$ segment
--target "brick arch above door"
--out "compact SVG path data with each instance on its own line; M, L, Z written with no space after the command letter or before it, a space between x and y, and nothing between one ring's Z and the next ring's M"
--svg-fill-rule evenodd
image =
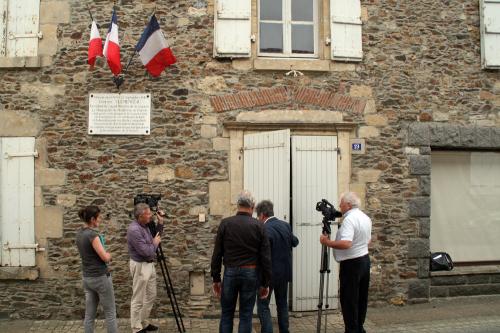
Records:
M210 101L213 108L216 112L221 112L240 109L245 109L264 106L278 105L288 103L296 103L302 105L310 105L345 112L362 113L366 105L366 99L353 97L336 92L323 89L316 89L305 87L300 87L295 89L291 89L284 87L274 87L241 92L210 97Z

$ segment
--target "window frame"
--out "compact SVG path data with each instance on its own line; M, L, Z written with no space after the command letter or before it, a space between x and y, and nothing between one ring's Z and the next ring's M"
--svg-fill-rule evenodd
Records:
M314 53L312 54L291 53L292 39L291 32L292 22L291 17L292 13L291 4L293 0L282 0L283 42L283 53L275 53L261 52L260 49L260 6L261 0L256 0L256 5L257 9L255 18L256 20L256 34L257 38L256 45L256 53L257 57L270 58L277 58L292 59L296 58L301 59L323 59L320 55L319 40L320 31L319 29L322 22L320 18L320 13L323 12L319 9L324 5L324 0L313 0L313 14L314 48ZM264 20L267 23L278 23L278 21ZM307 23L303 21L295 21L295 23Z

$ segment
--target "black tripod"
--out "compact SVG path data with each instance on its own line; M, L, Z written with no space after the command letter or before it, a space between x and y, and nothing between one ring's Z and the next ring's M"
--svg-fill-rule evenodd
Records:
M323 244L322 243L321 258L320 276L319 297L318 309L317 326L317 333L320 333L321 329L322 314L323 308L323 297L325 297L325 317L324 332L327 333L327 317L329 305L329 301L328 300L329 296L328 292L329 288L330 260L330 248ZM322 223L323 221L323 226L322 233L327 235L329 240L331 233L331 223L326 216L324 217ZM325 282L325 272L326 274L326 289L324 288Z
M179 308L171 278L169 272L166 262L166 258L164 254L160 243L156 251L157 261L160 266L166 291L169 298L172 309L177 326L179 332L182 333L186 332L182 318L182 315ZM156 226L153 221L148 224L151 233L154 237L156 234Z

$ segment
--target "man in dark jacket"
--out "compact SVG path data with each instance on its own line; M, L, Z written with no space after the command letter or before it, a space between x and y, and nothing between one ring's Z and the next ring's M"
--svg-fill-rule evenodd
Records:
M280 220L274 216L273 203L267 199L259 203L256 208L257 217L264 225L271 246L272 268L272 278L268 297L257 301L258 314L261 324L261 333L272 333L273 331L271 316L269 308L269 304L272 292L274 291L277 309L279 330L280 333L289 333L288 300L288 284L292 278L292 248L297 246L299 242L298 238L293 234L289 223Z
M252 314L256 297L256 290L260 280L260 297L267 297L269 290L269 285L271 277L271 256L269 242L265 234L263 225L252 216L255 202L249 191L243 191L239 196L237 201L238 211L236 215L222 220L218 228L211 265L211 273L213 280L213 288L215 295L221 299L221 316L219 332L223 333L232 332L233 326L233 319L237 300L239 296L239 333L252 333ZM221 285L221 268L222 260L225 268L223 282Z

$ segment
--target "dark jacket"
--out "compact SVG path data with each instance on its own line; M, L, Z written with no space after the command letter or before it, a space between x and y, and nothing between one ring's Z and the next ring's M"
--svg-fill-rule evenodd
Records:
M272 285L284 282L290 282L292 278L292 247L296 247L299 243L298 238L293 234L289 223L282 221L275 217L270 217L264 225L271 246L272 268Z
M261 286L265 287L269 286L271 275L271 256L268 238L266 236L263 225L259 221L252 217L248 213L238 212L237 215L223 219L220 224L217 233L211 264L211 274L214 282L221 282L221 265L223 261L225 267L237 267L251 265L255 265L259 267Z

